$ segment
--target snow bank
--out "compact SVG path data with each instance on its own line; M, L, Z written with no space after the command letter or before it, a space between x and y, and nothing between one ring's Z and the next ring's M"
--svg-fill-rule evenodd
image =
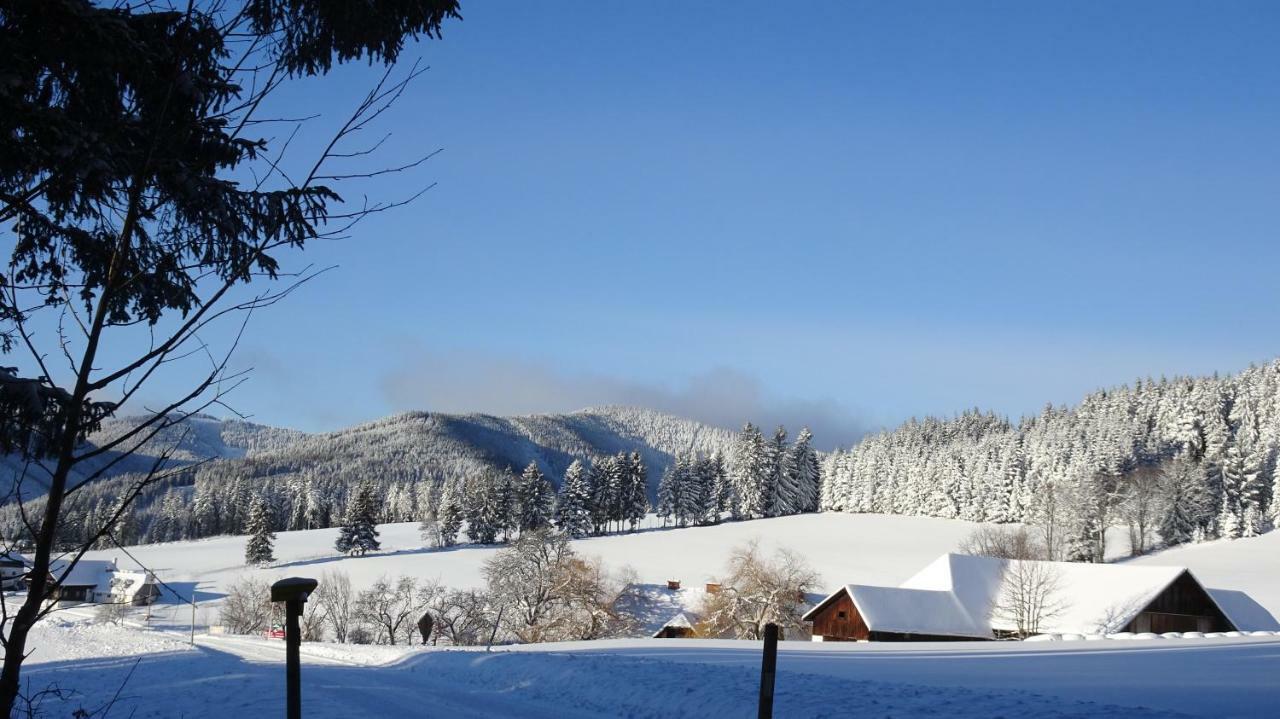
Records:
M31 664L111 657L124 657L142 655L152 655L169 652L192 652L193 647L171 633L142 630L110 624L98 624L80 619L68 619L55 616L39 622L29 635L28 646L34 650L27 662Z

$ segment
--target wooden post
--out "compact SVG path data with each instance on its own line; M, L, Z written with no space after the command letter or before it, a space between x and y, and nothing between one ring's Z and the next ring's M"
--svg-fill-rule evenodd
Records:
M301 719L300 678L300 645L301 641L299 619L306 601L318 584L315 579L297 578L288 578L276 582L271 589L271 598L273 602L284 602L286 607L286 690L287 694L286 711L286 719Z
M777 625L769 622L765 627L759 703L758 719L772 719L773 711L774 688L776 671L777 645L779 630Z
M195 591L193 587L193 595L191 605L192 612L191 615L190 642L194 646L196 619L196 610Z

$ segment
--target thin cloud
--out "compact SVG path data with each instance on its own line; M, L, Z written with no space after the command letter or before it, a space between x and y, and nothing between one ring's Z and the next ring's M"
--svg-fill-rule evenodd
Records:
M667 387L599 374L571 374L538 363L465 352L415 354L382 378L381 387L385 400L396 410L425 410L455 413L478 412L500 415L562 413L599 405L624 405L646 407L726 428L737 428L749 420L769 430L781 423L794 435L802 425L810 427L820 449L847 446L867 432L867 423L833 400L786 399L768 393L758 378L730 368L716 368Z

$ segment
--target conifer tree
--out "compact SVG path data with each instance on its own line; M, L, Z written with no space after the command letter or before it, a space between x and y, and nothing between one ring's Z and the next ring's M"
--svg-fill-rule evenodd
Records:
M794 458L787 443L787 431L781 424L776 430L774 435L768 446L768 456L771 467L768 492L769 499L767 512L769 516L780 516L798 513L800 488L793 464Z
M677 499L679 490L678 486L677 467L679 461L678 459L665 469L660 479L657 494L657 503L656 512L665 526L670 522L675 523L677 512Z
M768 509L769 495L768 488L771 471L767 455L765 442L758 428L748 421L735 443L732 480L740 503L741 515L749 519L763 517Z
M683 527L700 523L702 514L703 503L701 487L701 478L697 470L697 463L691 455L683 454L676 460L673 481L673 495L674 513L677 526Z
M1158 527L1158 532L1165 543L1170 546L1192 541L1198 531L1202 531L1212 515L1212 510L1200 466L1186 453L1167 463L1161 474L1161 493L1165 502L1165 508Z
M496 474L494 483L495 491L495 501L490 505L492 512L490 522L502 535L502 541L507 542L512 541L520 526L520 518L518 514L518 478L509 467L505 470Z
M590 508L591 497L588 472L580 460L575 459L566 470L556 502L555 513L555 525L567 535L574 538L582 537L592 533L592 520Z
M795 488L795 503L793 508L794 512L818 512L821 489L821 473L817 453L812 444L812 434L808 427L803 427L791 450L791 460L789 468L794 477L790 482Z
M709 470L712 476L711 495L709 499L709 518L712 523L719 523L722 513L729 513L731 517L736 519L739 513L737 496L732 482L726 468L723 453L717 450L710 458Z
M598 457L592 464L589 475L591 492L591 499L590 508L593 526L593 533L598 535L607 531L614 499L612 493L611 478L613 471L614 458L610 456Z
M442 488L439 503L436 512L440 545L446 547L451 546L456 543L463 521L463 514L456 482L446 481Z
M535 462L530 462L520 478L516 494L518 510L518 527L521 533L545 528L550 525L554 508L555 492L551 483L540 470Z
M272 530L272 513L270 505L265 495L259 495L253 503L247 523L247 530L250 535L245 552L245 564L251 566L259 566L269 564L275 560L273 552L273 544L275 540L275 534Z
M647 493L648 485L648 478L647 469L639 452L632 452L628 458L626 478L623 488L623 520L629 524L632 531L638 528L640 522L649 511L649 506Z
M353 556L362 556L371 550L380 549L379 534L376 528L378 512L378 507L372 484L368 482L362 482L357 488L348 506L345 520L335 544L336 551Z

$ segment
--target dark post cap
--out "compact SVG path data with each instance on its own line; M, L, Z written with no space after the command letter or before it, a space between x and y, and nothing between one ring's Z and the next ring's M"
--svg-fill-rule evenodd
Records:
M315 590L318 585L317 580L309 578L292 577L277 581L271 587L271 601L275 602L288 601L306 601L310 593Z

